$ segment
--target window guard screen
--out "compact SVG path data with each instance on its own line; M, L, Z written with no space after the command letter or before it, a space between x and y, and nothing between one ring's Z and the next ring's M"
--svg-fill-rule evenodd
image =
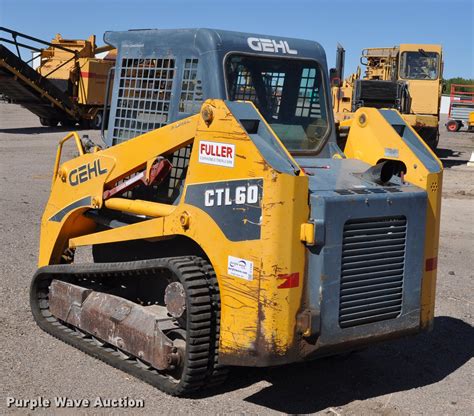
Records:
M201 80L197 78L198 66L198 59L195 58L191 59L187 58L184 63L183 78L182 77L181 92L179 106L179 113L188 113L193 114L199 112L203 100L202 85Z
M167 124L175 66L175 59L141 59L123 58L121 62L117 102L114 120L112 140L116 144Z

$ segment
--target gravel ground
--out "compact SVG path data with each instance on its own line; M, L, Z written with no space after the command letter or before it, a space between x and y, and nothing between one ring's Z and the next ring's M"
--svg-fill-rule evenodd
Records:
M370 415L443 414L472 415L474 411L472 396L473 368L472 356L474 341L472 296L473 292L474 226L474 168L467 167L466 163L474 149L474 135L466 132L450 133L441 128L442 135L438 153L445 166L443 192L443 202L435 327L433 332L372 347L344 358L329 358L299 365L270 369L236 368L225 386L210 396L198 399L178 399L170 397L142 382L90 357L42 332L33 322L28 305L28 286L36 267L41 214L48 197L56 144L65 133L61 128L47 129L40 126L37 118L17 105L0 104L0 231L2 238L0 262L1 284L0 321L0 391L0 413L8 412L42 414L99 414L97 407L66 410L52 407L35 411L7 409L6 398L27 399L42 398L52 400L56 397L93 400L98 396L109 399L127 398L144 400L145 408L100 410L104 414L244 414L313 413L323 415ZM90 138L98 139L97 131L89 131Z

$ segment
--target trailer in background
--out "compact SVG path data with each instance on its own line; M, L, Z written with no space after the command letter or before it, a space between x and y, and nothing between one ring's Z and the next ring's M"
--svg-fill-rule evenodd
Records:
M449 119L445 125L448 131L453 132L457 132L463 127L467 127L469 131L474 131L474 84L467 85L457 84L452 84L450 92L450 100L448 117Z

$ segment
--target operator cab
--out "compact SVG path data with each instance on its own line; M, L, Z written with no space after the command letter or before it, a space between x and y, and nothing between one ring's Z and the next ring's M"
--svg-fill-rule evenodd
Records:
M329 88L325 52L318 43L311 41L207 29L180 29L176 30L135 30L123 32L105 32L104 41L118 49L108 129L104 142L111 146L167 124L189 116L199 111L203 101L209 98L252 101L286 147L293 154L324 157L332 156L325 145L329 141L334 142L333 117L328 98Z

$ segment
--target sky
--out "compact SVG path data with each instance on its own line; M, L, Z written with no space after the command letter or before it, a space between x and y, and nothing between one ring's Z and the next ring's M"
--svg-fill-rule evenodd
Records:
M320 43L326 51L329 67L335 66L335 51L338 42L346 49L346 76L357 69L361 50L368 47L388 47L404 43L439 43L444 47L444 78L458 77L474 78L474 0L250 0L78 0L0 0L0 25L47 40L51 39L59 32L65 38L86 38L91 34L97 35L99 45L103 44L101 35L108 30L118 30L160 28L189 28L204 27L314 40Z

